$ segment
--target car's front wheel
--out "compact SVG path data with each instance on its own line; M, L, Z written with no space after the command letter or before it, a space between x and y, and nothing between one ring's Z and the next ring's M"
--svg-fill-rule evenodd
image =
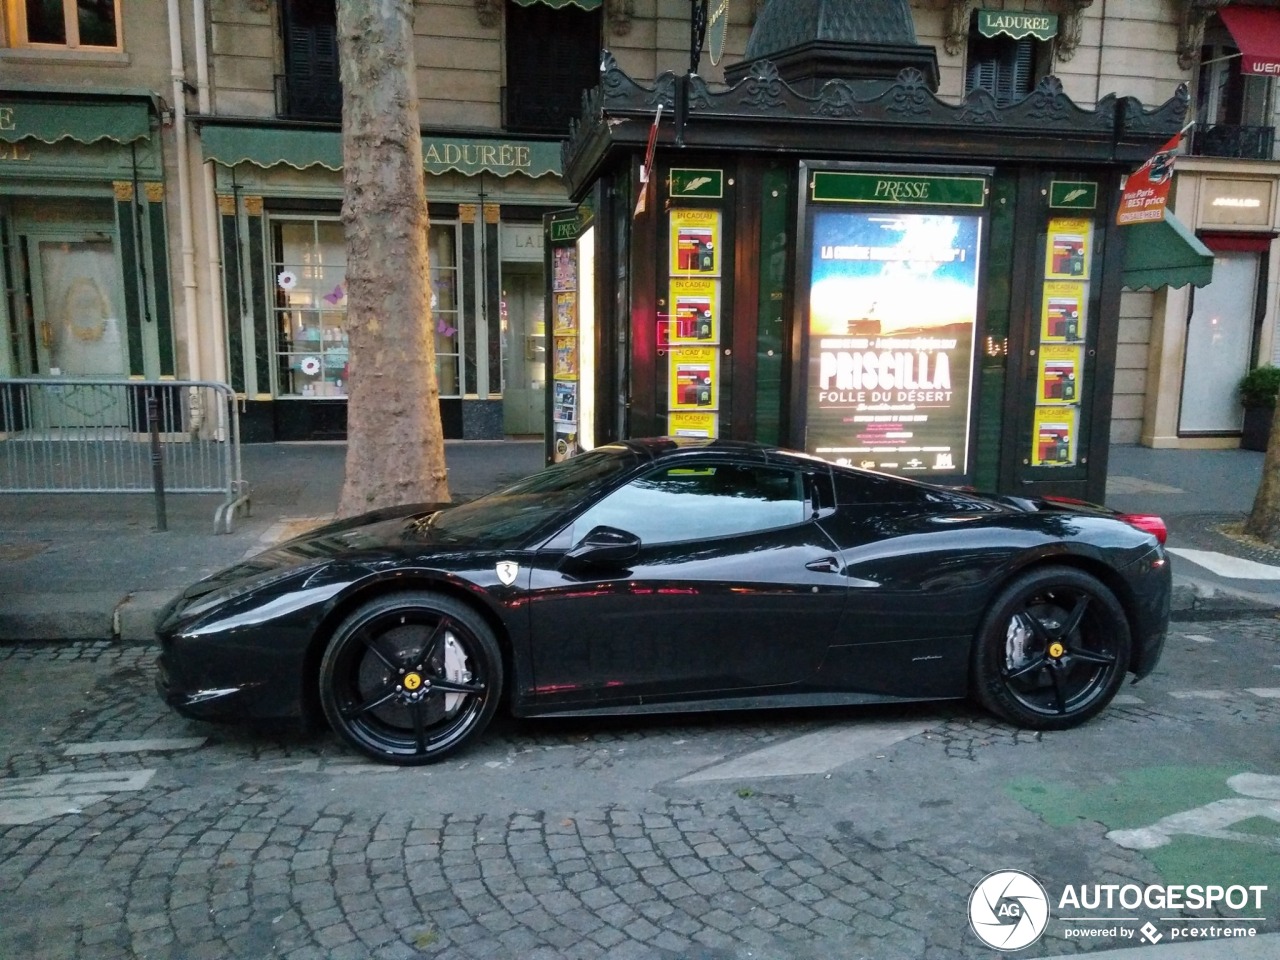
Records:
M1127 619L1114 594L1099 579L1074 568L1053 566L1034 570L1013 581L992 604L974 644L972 672L974 695L987 709L1021 726L1034 729L1067 729L1095 716L1106 707L1121 686L1130 660L1131 637Z
M379 597L358 609L338 625L320 666L320 697L324 712L335 732L356 750L379 761L403 765L419 765L434 762L462 748L486 727L497 706L503 683L502 657L491 629L474 610L453 598L428 592L409 592Z

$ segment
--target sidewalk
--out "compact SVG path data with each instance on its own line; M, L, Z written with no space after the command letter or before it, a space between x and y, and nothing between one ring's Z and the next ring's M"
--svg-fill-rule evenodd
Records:
M346 447L341 443L246 445L243 449L244 473L252 488L252 517L237 516L234 534L212 533L217 497L172 494L167 498L168 532L156 532L154 501L150 495L0 495L0 640L99 640L150 642L157 611L175 594L199 578L332 516L340 495ZM1107 504L1125 511L1158 513L1166 518L1175 555L1175 618L1192 619L1280 607L1280 551L1251 548L1221 532L1222 525L1240 521L1250 508L1260 477L1262 454L1245 451L1178 451L1116 446L1112 449ZM459 441L445 444L450 487L455 500L470 499L540 468L543 463L542 441Z

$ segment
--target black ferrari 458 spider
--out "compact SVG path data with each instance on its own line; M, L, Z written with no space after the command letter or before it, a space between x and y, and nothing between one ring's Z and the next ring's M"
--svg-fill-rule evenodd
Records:
M395 507L326 526L196 583L171 605L160 627L159 691L185 716L208 719L324 718L355 750L393 764L422 764L443 758L480 734L501 703L517 716L690 711L971 697L1021 727L1061 730L1087 720L1107 706L1128 673L1140 678L1155 669L1167 631L1171 581L1162 521L1150 515L1125 515L1079 502L975 494L833 465L804 455L742 442L658 439L620 442L589 451L468 504Z

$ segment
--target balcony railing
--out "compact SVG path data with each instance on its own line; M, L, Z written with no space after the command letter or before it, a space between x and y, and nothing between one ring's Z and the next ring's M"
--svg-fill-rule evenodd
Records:
M1193 155L1245 159L1272 160L1276 128L1269 126L1228 125L1215 125L1208 127L1197 127L1193 136L1192 151Z
M337 121L341 119L342 99L341 85L336 82L328 83L302 82L287 75L275 75L276 116L284 119L320 121Z

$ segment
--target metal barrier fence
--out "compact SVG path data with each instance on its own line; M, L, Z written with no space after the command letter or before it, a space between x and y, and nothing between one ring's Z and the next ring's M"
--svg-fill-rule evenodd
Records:
M222 494L224 499L214 512L215 532L231 532L236 510L249 511L249 486L242 477L238 412L233 392L226 384L206 381L43 378L0 378L0 493L156 493L158 526L165 530L164 497L166 493Z

